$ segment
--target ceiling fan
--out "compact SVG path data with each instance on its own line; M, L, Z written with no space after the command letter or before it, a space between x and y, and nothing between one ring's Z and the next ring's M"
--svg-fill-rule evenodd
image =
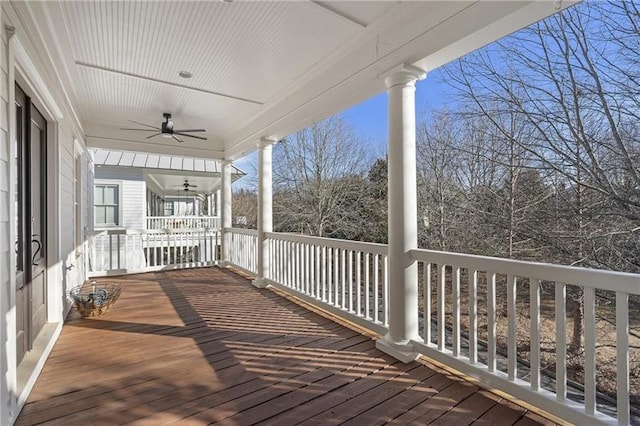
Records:
M151 129L129 128L121 128L121 130L136 131L145 131L149 132L152 131L156 132L146 137L148 139L161 135L166 138L172 138L180 143L184 141L177 136L189 137L204 140L208 139L205 137L189 134L195 132L205 132L205 129L174 129L174 123L171 117L172 117L170 113L163 113L164 120L159 127L152 126L147 124L131 120L128 121L144 126L148 127Z
M188 180L185 179L185 181L183 184L177 185L175 186L177 187L181 187L184 189L182 190L186 192L190 191L190 188L196 188L199 186L191 184L190 184Z

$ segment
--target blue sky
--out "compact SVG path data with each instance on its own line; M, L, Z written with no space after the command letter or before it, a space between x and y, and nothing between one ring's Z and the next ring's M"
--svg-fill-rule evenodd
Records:
M383 156L386 152L386 146L388 122L387 117L387 93L382 93L343 112L342 116L355 128L357 134L369 145L377 156ZM427 78L417 83L416 88L416 114L418 118L431 108L439 108L446 102L448 85L443 81L443 73L440 68L430 73Z
M370 148L374 157L382 157L386 154L387 132L388 125L387 114L387 94L384 92L342 112L342 117L354 128L355 132ZM430 109L442 107L448 100L448 86L443 79L444 74L440 68L428 74L426 79L418 82L416 86L416 114L418 118ZM257 156L255 152L233 163L248 175L234 184L234 188L255 189L256 183L255 175L257 168Z

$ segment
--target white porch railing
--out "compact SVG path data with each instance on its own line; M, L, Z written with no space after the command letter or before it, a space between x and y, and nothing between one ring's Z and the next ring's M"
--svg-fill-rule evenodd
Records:
M216 216L148 216L146 219L146 225L148 230L175 229L220 229L220 218Z
M627 424L631 421L629 391L629 295L640 295L640 275L424 250L412 250L411 255L419 264L421 282L420 317L416 319L421 326L422 341L413 342L417 351L479 380L486 385L504 391L573 423L594 424ZM268 283L380 334L386 334L388 313L387 246L383 245L279 233L265 233L270 249ZM617 369L617 403L601 405L596 399L596 290L600 296L609 291L615 301ZM578 289L584 294L584 331L583 336L585 367L584 386L567 380L567 287L575 294ZM540 294L543 287L555 295L553 320L555 324L555 372L542 371L540 318L543 314ZM257 231L229 229L229 263L256 274ZM527 311L530 337L530 361L519 359L517 338L522 331L522 323L518 324L517 307L525 294L529 307ZM505 309L497 304L497 300L506 300L506 337L496 330ZM468 319L462 322L463 308Z
M114 275L184 267L207 266L216 264L219 258L220 233L216 230L206 229L190 229L186 230L108 230L95 232L89 239L88 276Z
M615 418L600 413L596 401L596 293L614 293L617 364L617 409L609 407L610 414L617 412L617 423L623 426L630 423L629 377L629 295L640 295L640 276L622 273L424 250L412 250L412 258L420 263L424 298L423 343L416 342L415 347L421 353L476 378L485 384L502 390L522 400L546 410L564 419L577 424L616 423ZM567 379L567 286L583 292L584 326L584 378L584 394L577 396L585 402L577 402L568 398L568 389L573 387ZM543 285L554 292L555 350L555 377L549 380L547 375L541 373L541 289ZM517 336L524 332L522 323L518 324L517 303L529 302L529 311L523 316L529 316L530 366L525 370L517 355ZM496 294L499 290L505 292L499 300L507 300L506 354L499 354L497 325L499 309L496 305ZM486 315L486 346L481 347L486 357L480 357L478 317ZM462 300L467 309L469 319L463 337L460 317ZM486 291L479 295L479 280L486 284ZM436 287L435 300L431 300L434 283ZM437 313L432 325L432 306ZM468 290L466 295L461 292L461 285ZM483 310L479 311L479 302L482 298Z
M387 247L383 245L343 240L312 237L295 234L275 233L266 233L271 255L268 279L270 283L287 289L311 303L321 303L335 312L380 333L385 333L388 321Z
M237 228L225 228L225 241L227 249L227 256L226 261L230 264L250 274L257 274L257 230Z

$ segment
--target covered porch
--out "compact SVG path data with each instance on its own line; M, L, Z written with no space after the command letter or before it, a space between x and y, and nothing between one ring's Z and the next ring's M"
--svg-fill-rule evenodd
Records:
M502 392L573 424L628 424L635 420L630 385L629 298L640 294L638 275L424 250L417 245L415 85L432 70L571 5L573 1L535 2L263 2L254 8L251 2L11 2L2 2L2 102L0 174L0 267L1 343L0 424L148 423L344 423L542 423L546 420L483 389ZM282 138L385 90L388 94L388 246L274 232L272 216L272 147ZM220 220L211 228L196 226L164 231L124 228L94 235L90 198L96 164L88 151L92 148L188 156L220 161ZM24 165L42 168L42 194L31 194L17 185L15 93L21 88L48 126L46 152ZM21 265L12 252L20 238L31 241L33 198L48 205L38 210L47 233L42 298L37 307L16 299ZM146 273L117 279L125 293L109 315L95 320L65 319L70 309L69 289L100 274ZM258 229L236 229L232 222L233 162L258 150ZM608 294L615 324L612 331L617 397L604 402L597 391L596 294ZM583 383L577 386L567 378L568 288L583 292ZM205 136L178 141L168 129L145 137L128 122L153 128L169 110L180 127ZM50 329L41 348L26 344L27 370L17 353L17 324L24 317L28 337L35 342L46 322ZM109 260L98 268L89 258L98 238ZM543 346L540 323L554 321L553 345ZM166 186L190 188L183 171L166 179ZM20 261L29 265L42 246L25 246ZM467 376L464 381L429 363L438 363ZM552 367L542 361L545 351L556 357ZM524 345L529 355L524 369L521 355ZM134 252L143 262L127 265ZM27 287L35 273L27 267ZM146 220L142 208L134 219Z
M213 423L232 424L381 424L389 422L396 424L553 424L548 420L459 378L424 360L404 364L374 348L376 336L276 290L261 291L252 287L248 279L229 270L213 267L141 274L107 279L123 286L123 294L110 313L95 320L83 320L75 310L69 318L16 424L20 425L43 424L175 424L204 425Z

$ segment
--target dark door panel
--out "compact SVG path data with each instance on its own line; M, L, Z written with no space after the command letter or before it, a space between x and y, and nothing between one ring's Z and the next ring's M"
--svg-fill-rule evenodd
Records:
M17 175L15 188L16 210L16 239L15 243L16 261L16 307L17 357L19 363L32 346L35 339L46 322L46 306L47 292L46 267L46 120L31 103L29 98L16 84L16 139L15 144Z

